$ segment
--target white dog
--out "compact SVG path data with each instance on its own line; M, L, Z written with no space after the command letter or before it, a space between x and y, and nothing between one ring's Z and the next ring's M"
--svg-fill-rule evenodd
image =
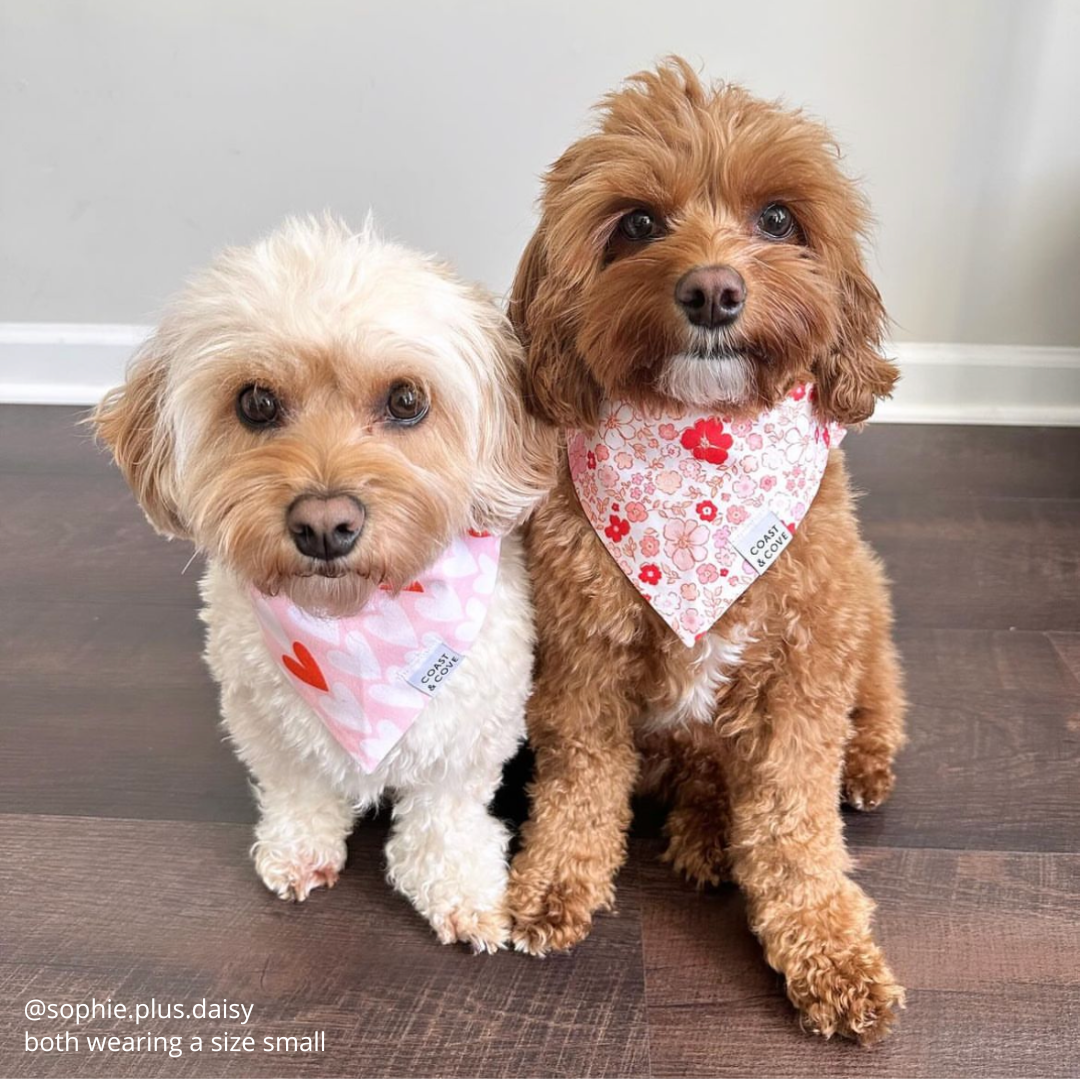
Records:
M507 323L487 295L458 281L443 264L376 238L369 224L358 236L336 222L294 221L251 248L228 251L186 288L133 362L126 384L107 396L94 418L152 524L163 534L190 538L210 559L202 586L210 668L221 686L222 718L238 753L256 777L260 814L253 854L259 877L279 896L303 901L313 888L336 882L355 815L393 794L393 831L386 849L390 879L428 920L441 940L492 951L505 941L506 828L486 810L524 733L523 709L530 688L533 642L531 599L518 539L513 530L552 484L553 440L524 411L521 394L522 355Z

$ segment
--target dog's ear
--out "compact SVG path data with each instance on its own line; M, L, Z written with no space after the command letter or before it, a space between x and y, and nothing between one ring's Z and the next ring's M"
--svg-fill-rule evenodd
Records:
M477 469L470 526L476 530L504 534L523 521L554 484L556 471L558 432L529 412L524 403L524 358L522 348L509 322L490 304L490 323L486 326L482 346L489 354L481 359L480 370L488 374L481 384L481 421L478 434Z
M840 277L840 331L837 343L817 364L816 383L820 409L826 419L847 425L860 423L871 417L878 399L888 396L899 376L896 366L880 354L887 320L879 292L855 256Z
M542 222L528 244L518 266L511 292L508 313L525 350L525 399L532 413L548 422L563 427L585 426L594 422L602 394L576 349L570 328L574 298L560 290L549 273L544 226Z
M149 521L161 533L170 537L186 537L188 533L180 517L175 497L176 478L172 435L165 424L162 400L168 361L157 334L142 347L129 368L126 383L108 393L91 415L90 420L99 438L108 446Z

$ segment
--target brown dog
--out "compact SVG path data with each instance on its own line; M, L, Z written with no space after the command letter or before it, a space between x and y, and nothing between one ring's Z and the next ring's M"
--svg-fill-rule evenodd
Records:
M904 995L871 935L872 902L849 877L839 801L865 810L877 806L893 787L892 759L901 742L904 705L886 584L879 562L860 538L842 453L834 447L807 515L779 559L689 648L641 596L647 590L614 560L584 512L564 458L559 486L531 523L528 538L539 628L538 674L528 725L537 760L531 817L512 871L510 897L518 949L538 954L571 946L587 936L594 912L613 903L613 878L624 859L634 784L670 799L668 861L699 886L732 876L746 892L752 926L811 1030L871 1041L887 1032ZM540 224L518 268L511 314L527 348L533 410L570 430L596 428L603 402L618 399L645 410L713 409L735 424L764 413L809 381L818 423L857 424L892 387L898 372L878 354L886 316L862 263L859 245L867 210L824 127L731 86L705 87L686 63L675 58L604 99L599 129L573 145L546 175Z

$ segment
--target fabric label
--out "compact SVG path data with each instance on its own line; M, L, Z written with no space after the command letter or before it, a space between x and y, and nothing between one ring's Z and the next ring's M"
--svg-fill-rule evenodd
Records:
M418 662L414 664L412 668L405 678L409 685L432 697L440 690L449 676L462 661L463 655L458 653L440 641Z
M732 546L736 549L759 576L767 570L791 541L793 535L773 511L766 511L736 537L731 540Z

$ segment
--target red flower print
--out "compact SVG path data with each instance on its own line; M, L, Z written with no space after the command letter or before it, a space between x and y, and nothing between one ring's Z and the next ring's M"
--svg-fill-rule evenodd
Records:
M641 568L639 575L640 580L646 584L651 585L658 585L662 576L659 568L656 564L644 564Z
M605 529L605 535L609 537L613 542L618 543L629 533L630 526L628 521L619 517L616 513L609 516L609 524Z
M589 451L587 454L587 467L591 470L595 470L597 464L595 452Z
M722 465L727 459L727 451L732 446L733 440L731 435L724 432L723 424L720 419L714 417L697 421L693 426L684 430L681 436L681 444L686 450L691 450L695 459L704 460L715 465Z
M706 500L696 504L696 510L698 515L701 520L710 522L716 519L717 513L717 507L712 501Z
M805 397L807 388L805 384L800 383L793 388L789 395L794 401L801 401Z

